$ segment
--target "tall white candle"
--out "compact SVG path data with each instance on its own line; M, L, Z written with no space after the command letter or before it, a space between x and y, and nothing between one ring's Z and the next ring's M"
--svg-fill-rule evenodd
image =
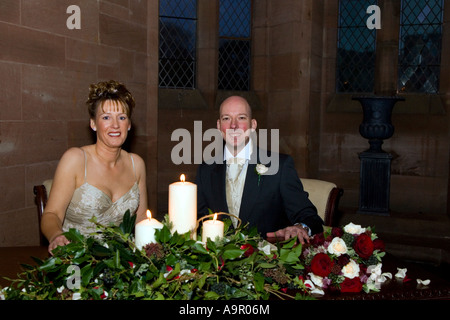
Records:
M151 213L150 210L147 210L147 219L145 219L136 224L135 229L135 243L138 249L140 250L146 245L150 243L156 243L155 236L155 230L163 228L163 224L151 217Z
M197 221L197 185L190 182L186 182L184 174L180 175L180 182L176 182L169 185L169 220L173 226L172 232L176 231L180 234L195 230Z
M205 243L207 242L207 238L209 238L213 241L215 241L218 236L219 239L223 238L224 232L224 224L221 220L217 220L217 212L214 216L213 220L208 220L203 222L202 237L202 242Z

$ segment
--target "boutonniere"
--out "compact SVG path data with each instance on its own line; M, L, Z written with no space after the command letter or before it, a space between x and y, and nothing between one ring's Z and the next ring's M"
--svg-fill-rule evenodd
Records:
M255 170L258 176L258 187L260 184L261 175L263 175L268 171L268 167L262 164L257 164L255 168Z

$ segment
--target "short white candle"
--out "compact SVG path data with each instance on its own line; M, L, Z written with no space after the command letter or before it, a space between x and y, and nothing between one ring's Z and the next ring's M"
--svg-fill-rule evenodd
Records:
M151 213L150 210L147 210L147 219L145 219L136 224L135 229L135 243L138 249L140 250L146 245L150 243L156 243L155 236L155 230L163 228L163 224L151 217Z
M213 220L208 220L203 222L202 237L202 242L205 243L207 242L207 238L209 238L213 241L215 241L217 237L219 239L223 238L224 232L224 222L217 220L217 212L214 216Z
M180 182L176 182L169 185L169 202L168 206L169 210L169 220L172 224L173 227L172 232L176 231L181 234L195 230L197 222L197 185L190 182L186 182L184 174L180 175Z

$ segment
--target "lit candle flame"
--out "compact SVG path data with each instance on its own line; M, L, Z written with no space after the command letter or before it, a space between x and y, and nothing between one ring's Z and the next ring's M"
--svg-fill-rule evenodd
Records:
M214 224L217 219L217 213L215 213L213 218L213 222Z
M181 174L180 179L181 182L185 182L185 175L183 174Z
M148 219L151 220L152 218L151 211L149 210L147 210L146 214Z

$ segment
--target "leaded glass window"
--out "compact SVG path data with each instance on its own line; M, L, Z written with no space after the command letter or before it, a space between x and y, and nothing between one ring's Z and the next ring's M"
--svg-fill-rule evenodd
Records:
M398 91L403 92L426 93L438 93L439 86L441 55L443 10L444 0L401 0L401 6L400 29L399 52L399 64Z
M196 70L196 39L197 17L197 0L159 0L159 87L166 88L171 88L194 89L196 84L195 80Z
M340 93L373 92L374 87L376 40L376 29L369 29L367 26L367 20L369 16L366 12L368 7L372 5L376 5L378 1L370 0L339 0L339 7L338 33L337 56L336 91Z
M251 0L220 0L219 19L219 53L218 88L222 90L229 90L248 91L250 88L250 75L251 57L250 53L251 47Z

